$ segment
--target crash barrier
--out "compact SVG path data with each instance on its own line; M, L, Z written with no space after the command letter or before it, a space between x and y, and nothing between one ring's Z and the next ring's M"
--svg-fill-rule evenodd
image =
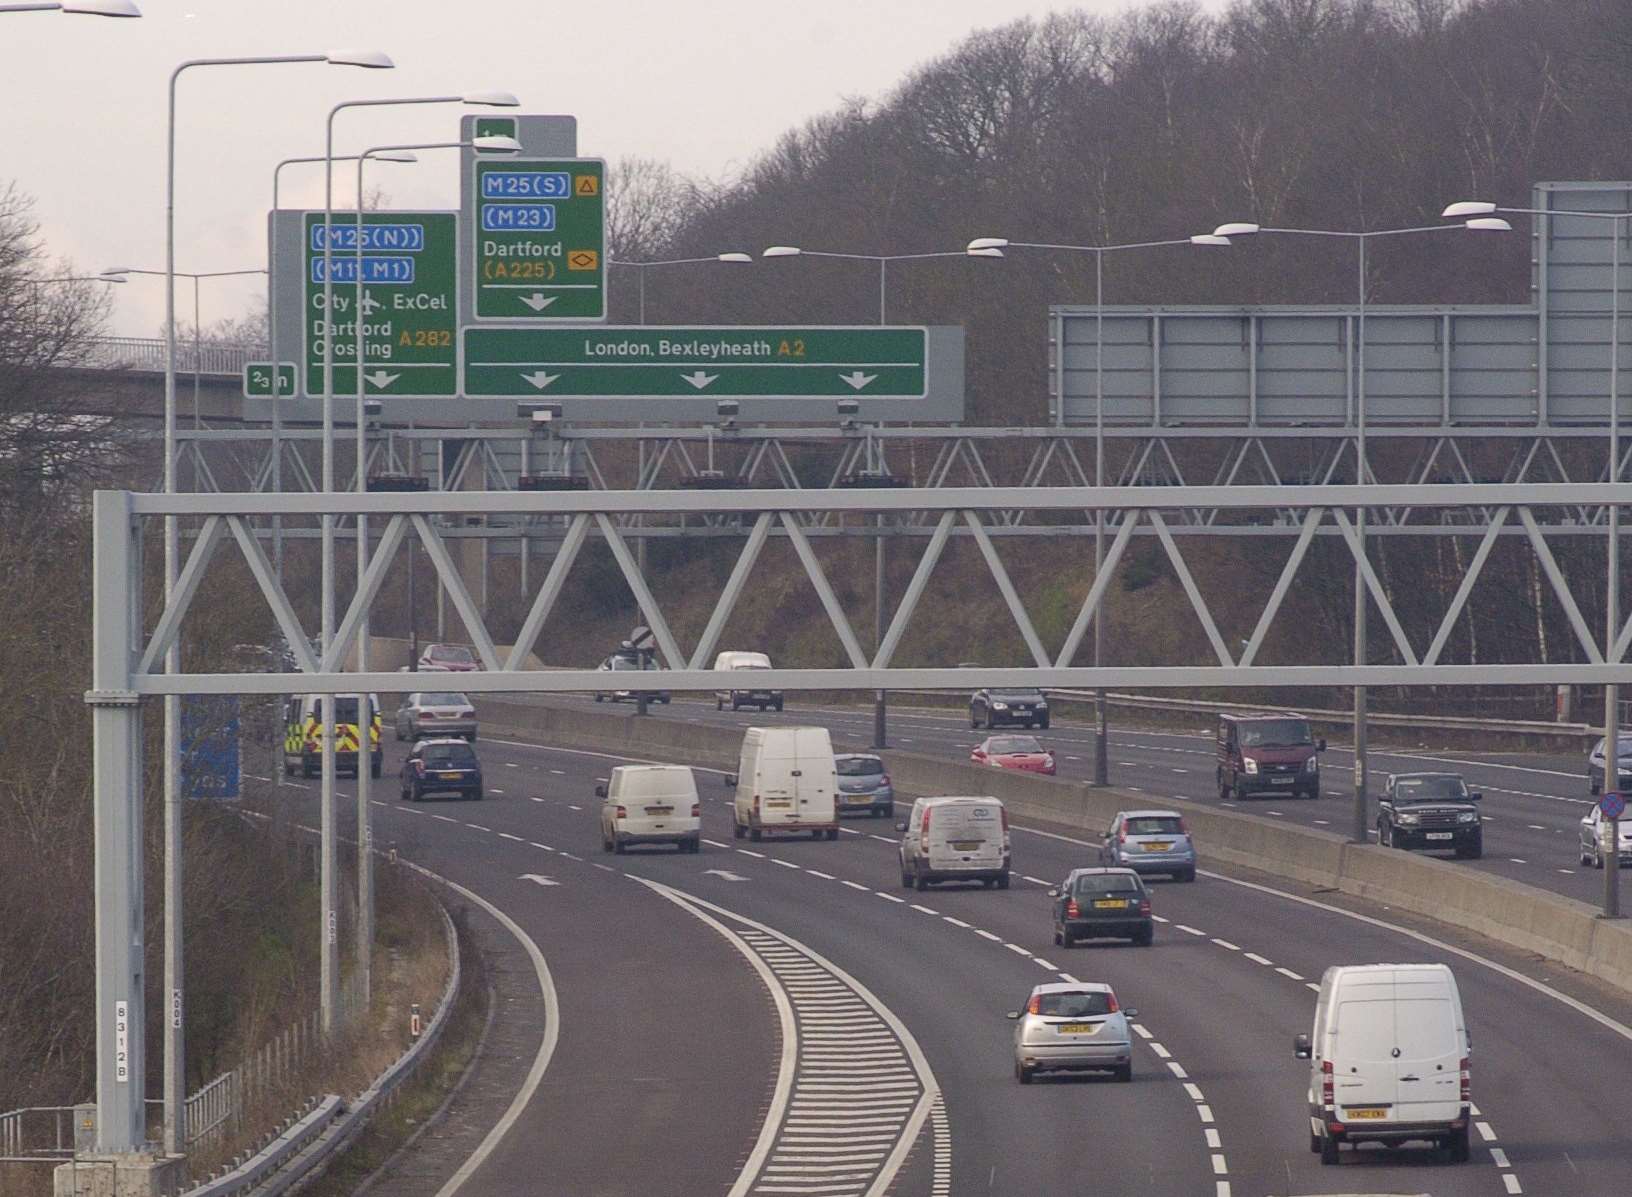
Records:
M1201 857L1262 871L1315 888L1327 888L1385 904L1473 932L1518 949L1542 955L1632 992L1632 926L1601 920L1590 905L1467 866L1373 845L1355 844L1338 835L1183 799L1167 798L886 749L883 754L898 795L977 794L1002 798L1014 820L1041 822L1079 832L1096 841L1119 810L1158 807L1179 811L1187 818ZM546 743L728 769L737 761L741 729L549 704L539 699L479 699L477 708L484 722L510 726L542 738ZM837 748L864 749L865 745L835 733Z

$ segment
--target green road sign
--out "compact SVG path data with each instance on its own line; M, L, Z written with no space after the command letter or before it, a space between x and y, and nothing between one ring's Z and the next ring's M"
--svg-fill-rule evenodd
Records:
M246 398L274 398L274 376L276 380L276 397L292 396L296 393L297 365L293 362L282 362L275 364L268 362L248 362L243 369L243 393Z
M472 396L608 396L916 398L926 395L926 329L919 327L656 327L583 328L473 327L464 328L464 392Z
M476 320L600 320L605 318L604 161L589 159L511 158L473 160L474 217L471 228Z
M362 271L365 392L372 397L451 397L457 393L457 218L452 212L364 212ZM355 213L336 213L331 221L334 316L324 319L324 214L307 212L303 223L305 363L308 395L322 395L323 337L333 334L333 388L336 395L355 395L357 384L354 367L358 332L356 293L358 267Z

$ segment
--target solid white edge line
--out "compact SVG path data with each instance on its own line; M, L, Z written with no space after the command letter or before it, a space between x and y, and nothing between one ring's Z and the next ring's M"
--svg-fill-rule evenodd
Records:
M903 1022L866 987L845 970L810 947L771 927L702 899L676 890L685 900L746 924L803 953L854 990L893 1031L912 1061L923 1088L923 1093L904 1127L895 1147L864 1197L882 1197L891 1185L922 1130L940 1087L919 1044ZM643 883L659 889L658 883L642 879Z
M775 1087L755 1144L726 1197L744 1197L757 1179L760 1169L774 1145L791 1097L799 1043L795 1018L786 989L765 960L728 927L694 905L697 900L647 878L636 878L656 893L715 930L750 963L770 992L777 1010L781 1031L781 1051Z
M508 1108L469 1157L438 1191L435 1197L452 1197L489 1156L517 1121L537 1090L556 1048L560 1032L559 1004L553 980L543 955L537 945L518 924L496 906L471 890L412 861L402 860L408 867L442 884L483 908L505 927L523 946L532 960L545 1004L545 1024L543 1040L525 1081Z

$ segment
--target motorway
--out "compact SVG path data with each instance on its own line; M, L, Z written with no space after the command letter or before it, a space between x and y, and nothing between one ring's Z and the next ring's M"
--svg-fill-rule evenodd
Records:
M890 826L857 819L837 843L779 840L737 847L718 771L698 769L706 841L698 857L658 849L611 857L600 850L593 787L619 761L600 753L532 742L525 729L486 727L478 745L490 792L484 803L399 802L394 781L402 748L388 741L386 774L375 790L375 838L503 909L540 948L553 978L559 1046L515 1125L473 1169L460 1194L641 1194L1117 1194L1624 1194L1632 1166L1619 1108L1632 1053L1632 1029L1577 1005L1512 967L1545 977L1545 966L1505 957L1506 970L1396 929L1385 910L1365 917L1211 870L1190 886L1155 882L1156 945L1053 947L1044 888L1089 857L1083 841L1016 827L1014 890L901 890ZM1292 1058L1291 1035L1308 1029L1319 974L1334 962L1445 960L1458 974L1474 1046L1475 1153L1471 1164L1453 1167L1428 1150L1368 1148L1327 1169L1307 1150L1306 1065ZM1134 1080L1014 1081L1008 1011L1019 1007L1032 985L1062 977L1107 981L1138 1014ZM1122 783L1153 777L1157 760L1195 761L1195 737L1118 734L1112 763ZM970 741L966 723L924 712L892 715L894 741L919 752ZM257 793L256 800L316 821L315 782ZM820 715L857 743L870 712L834 710ZM680 702L660 717L759 720ZM1049 737L1062 753L1083 747L1080 732L1061 725ZM1337 822L1345 808L1329 801L1303 806ZM812 722L809 707L780 718Z

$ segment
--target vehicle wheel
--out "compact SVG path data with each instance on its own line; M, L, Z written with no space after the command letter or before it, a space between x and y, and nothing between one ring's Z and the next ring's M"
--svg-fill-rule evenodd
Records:
M973 707L971 707L969 716L971 729L979 729L979 723L976 717Z
M827 830L826 837L829 841L836 841L839 836L839 829L835 827Z
M1460 1130L1452 1133L1448 1138L1446 1143L1451 1163L1467 1163L1470 1158L1470 1150L1469 1127L1465 1124Z
M1132 1078L1132 1066L1131 1062L1118 1066L1114 1071L1114 1077L1116 1081L1124 1083L1131 1082Z
M1339 1161L1338 1154L1338 1142L1328 1134L1322 1134L1319 1148L1322 1166L1337 1165Z
M1600 850L1594 850L1592 857L1592 868L1600 870L1605 867L1604 856Z
M1321 1137L1311 1130L1309 1140L1309 1149L1311 1153L1318 1154L1321 1152Z
M1195 881L1196 877L1196 868L1193 866L1183 870L1178 876L1178 880L1185 883L1191 883Z
M1050 726L1050 718L1045 716L1039 721L1038 726L1040 730L1048 730Z
M1008 890L1010 887L1010 874L1007 872L1002 872L996 880L996 887L1000 890Z
M424 799L423 791L416 787L410 789L410 801L415 802L422 802Z
M1591 858L1586 852L1583 851L1578 853L1579 861L1580 864L1585 865L1590 864Z
M1475 860L1482 859L1482 839L1465 846L1458 846L1456 853L1457 858Z
M716 711L723 711L723 701L716 696Z
M409 792L406 790L399 787L399 801L407 801L409 798Z
M1228 801L1231 796L1229 787L1225 782L1222 769L1216 769L1215 773L1217 789L1221 801Z
M701 850L701 839L700 834L690 840L689 846L691 854L700 854Z
M619 855L626 854L626 844L614 835L613 848L613 853Z
M284 763L283 769L286 776L293 776L296 768L293 764L291 764L286 760Z
M370 767L370 775L372 779L378 779L382 777L382 761L373 761Z
M317 776L319 771L316 767L303 762L302 766L303 776L308 779L312 778Z
M1601 785L1600 781L1589 777L1589 790L1590 794L1596 796L1600 794L1601 789Z
M1248 795L1247 791L1241 783L1237 780L1233 787L1231 796L1233 800L1239 803L1244 803L1248 800Z
M602 839L602 851L610 854L613 850L613 844L612 840L608 839L603 830Z
M1061 948L1070 949L1076 947L1076 941L1075 936L1069 927L1062 926L1059 933L1059 941Z
M762 829L758 827L750 826L748 832L749 839L754 842L758 842L762 841Z
M1029 1069L1024 1066L1017 1060L1015 1066L1015 1074L1019 1083L1027 1085L1031 1084L1033 1079L1033 1070Z
M784 708L784 702L782 699L778 699L773 706L778 713L782 713Z
M671 696L662 696L657 701L663 705L668 705L671 700Z
M745 827L741 824L733 821L733 837L737 839L743 839L745 832Z
M1136 933L1132 941L1137 946L1151 946L1153 943L1153 928L1148 928Z
M921 871L917 871L913 878L913 888L919 892L923 892L927 890L929 882L927 876Z
M596 703L600 703L604 701L604 696L597 692L594 696L594 700Z
M1055 928L1053 932L1052 941L1056 946L1060 946L1062 942L1061 932L1059 928Z
M737 700L734 697L731 701L731 709L734 714L740 710L740 706Z
M1394 847L1391 826L1379 819L1377 826L1377 838L1379 847Z
M910 890L913 888L913 878L911 873L907 870L903 868L901 875L901 883L903 889Z

